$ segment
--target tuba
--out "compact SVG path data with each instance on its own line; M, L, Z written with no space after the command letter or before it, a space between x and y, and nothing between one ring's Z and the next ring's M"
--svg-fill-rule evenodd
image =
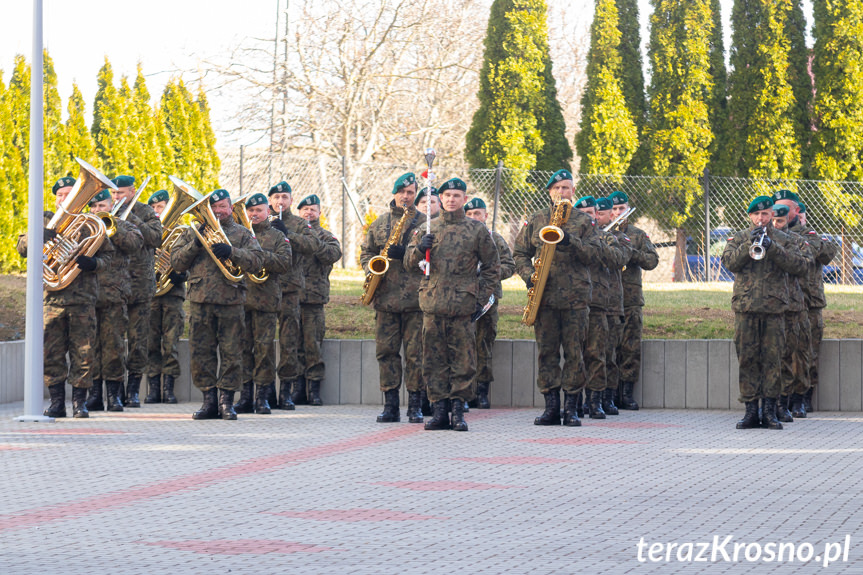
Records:
M164 295L172 289L172 284L170 280L170 275L173 271L170 260L172 248L181 236L184 230L189 227L180 224L182 215L186 209L202 198L203 196L192 187L178 178L169 175L170 180L174 186L168 202L160 217L163 228L161 246L156 250L155 265L156 287L155 297Z
M548 225L540 229L539 236L543 243L539 255L534 261L535 270L531 277L532 286L528 291L528 302L524 309L522 323L527 326L532 326L535 322L541 300L553 260L556 246L565 236L561 226L567 222L574 203L568 199L559 198L554 204L550 221Z
M387 254L389 248L397 243L401 237L408 219L413 217L416 213L414 209L409 209L407 204L403 204L404 213L392 230L388 238L379 255L374 256L368 261L369 272L366 276L361 297L361 303L364 305L369 305L373 299L377 288L389 268L389 261Z
M240 225L250 230L254 236L255 233L252 226L245 209L245 202L250 194L237 199L232 205L232 210L234 221ZM247 274L248 279L253 283L260 284L266 282L269 276L265 269L263 269L257 274Z
M195 225L190 227L204 248L216 264L225 278L234 283L242 281L244 275L241 269L228 258L219 259L213 254L211 246L217 243L231 244L229 239L223 230L219 221L213 213L209 204L210 194L207 194L184 211L183 215L190 214L197 223L203 226L202 232Z
M80 272L76 260L80 255L91 256L99 250L107 235L105 224L97 215L81 213L95 195L105 188L116 189L115 185L100 172L81 159L75 158L81 167L77 181L70 193L46 227L55 231L57 236L43 245L43 281L48 292L61 290L70 285Z

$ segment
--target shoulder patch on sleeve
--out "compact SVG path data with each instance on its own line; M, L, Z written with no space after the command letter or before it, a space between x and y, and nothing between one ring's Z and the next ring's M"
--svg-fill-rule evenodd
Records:
M807 233L807 234L812 235L817 235L817 232L814 230L809 230Z

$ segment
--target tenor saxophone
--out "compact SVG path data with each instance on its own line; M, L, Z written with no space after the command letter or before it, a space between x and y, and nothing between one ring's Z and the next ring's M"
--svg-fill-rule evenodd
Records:
M535 322L541 300L553 260L556 246L564 237L562 226L567 222L573 207L573 202L568 199L561 198L555 202L550 223L539 231L539 237L543 243L539 255L534 261L534 272L531 277L532 286L528 291L528 302L524 309L522 323L527 326L532 326Z
M406 202L403 206L404 213L392 230L388 238L379 255L372 257L368 262L369 271L365 279L361 301L362 305L369 305L373 299L377 288L389 268L389 261L387 254L389 248L397 243L403 234L403 230L408 220L414 216L415 212L413 208L409 208Z

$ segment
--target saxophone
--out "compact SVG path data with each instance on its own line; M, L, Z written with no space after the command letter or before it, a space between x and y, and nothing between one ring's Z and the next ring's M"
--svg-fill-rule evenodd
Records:
M528 302L524 309L522 323L527 326L534 325L544 290L553 260L556 246L563 239L564 235L561 226L567 222L574 203L568 199L558 198L554 205L550 222L539 231L539 236L543 243L539 255L534 261L535 270L531 277L532 286L528 291Z
M392 230L380 254L371 258L368 263L369 271L365 279L361 301L362 305L369 305L373 299L377 288L389 268L389 261L387 254L389 248L397 243L403 234L403 230L408 220L414 216L415 212L413 208L409 209L407 202L403 206L404 211L403 215Z

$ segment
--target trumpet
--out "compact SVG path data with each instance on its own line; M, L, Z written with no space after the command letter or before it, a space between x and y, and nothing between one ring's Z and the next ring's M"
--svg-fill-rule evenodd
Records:
M251 222L245 209L245 202L250 194L239 198L232 203L232 212L234 220L238 224L247 228L254 234ZM267 281L269 275L263 267L258 274L247 274L248 279L254 283L261 284Z
M636 207L630 207L602 229L607 232L612 230L619 225L624 221L635 211Z
M766 251L763 245L765 236L767 235L766 227L763 227L761 234L757 240L753 242L749 249L749 254L752 259L757 261L762 259L766 256Z

